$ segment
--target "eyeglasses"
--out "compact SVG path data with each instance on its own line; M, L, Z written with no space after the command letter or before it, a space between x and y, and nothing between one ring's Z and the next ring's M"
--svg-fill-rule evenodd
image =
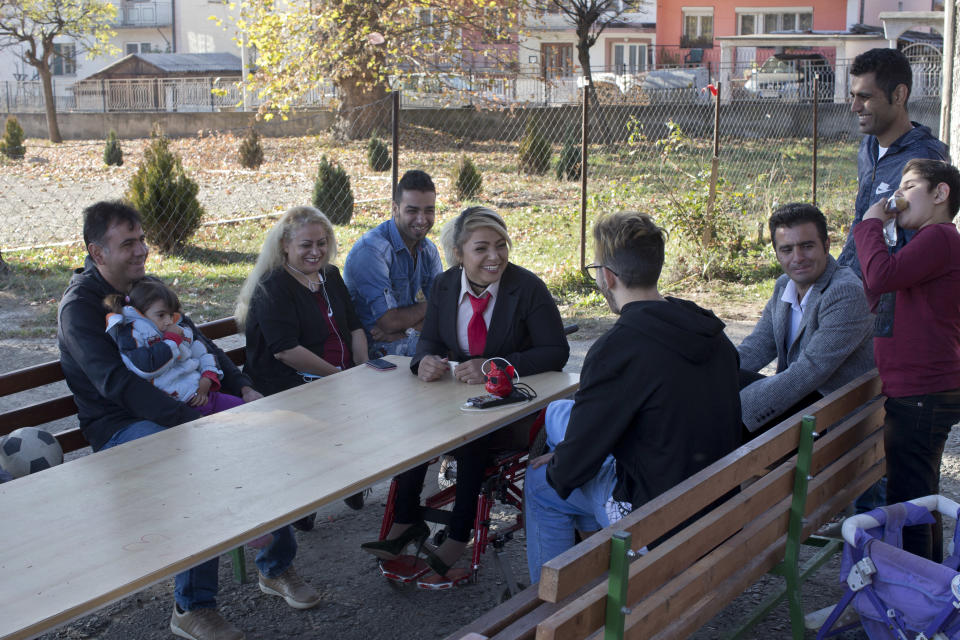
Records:
M608 266L602 264L592 263L594 264L585 265L584 269L586 270L589 275L595 279L598 277L600 268L605 268L619 278L619 274Z

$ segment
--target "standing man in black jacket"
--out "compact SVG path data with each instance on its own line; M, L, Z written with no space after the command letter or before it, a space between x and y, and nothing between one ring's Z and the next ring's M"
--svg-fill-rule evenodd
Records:
M612 311L620 316L615 325L593 345L587 355L564 435L553 451L532 461L525 478L525 498L528 565L532 582L538 582L542 564L574 545L574 529L589 533L607 526L622 514L640 506L736 448L740 439L740 412L737 351L723 332L724 325L713 313L687 301L660 296L657 285L664 259L665 233L644 213L622 212L601 218L594 227L596 263L589 266ZM547 425L548 434L563 433L563 425Z
M145 262L148 252L138 211L121 202L98 202L84 210L84 242L88 250L85 267L74 273L61 301L58 313L58 339L63 373L77 405L81 432L96 452L200 418L200 414L186 403L175 399L125 368L116 345L105 331L105 309L102 303L107 295L128 292L135 281L145 276ZM218 614L216 607L218 584L218 559L214 558L175 576L175 605L169 628L176 636L197 640L238 640L246 636ZM273 533L273 541L256 556L261 591L282 597L294 608L309 608L319 603L321 596L298 576L291 565L297 550L295 539L289 525ZM219 347L204 337L191 322L196 339L202 340L223 373L222 390L250 402L262 397Z

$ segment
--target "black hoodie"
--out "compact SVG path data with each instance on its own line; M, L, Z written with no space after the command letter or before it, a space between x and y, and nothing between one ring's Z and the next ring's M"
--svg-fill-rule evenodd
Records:
M85 268L76 270L62 298L58 312L58 342L63 373L78 408L79 425L82 433L95 451L103 447L116 432L137 421L148 420L167 427L187 422L200 417L200 413L185 403L171 397L145 380L138 377L123 365L117 345L105 332L106 310L102 303L107 295L118 293L100 274L93 262L87 257ZM217 359L217 365L224 373L221 383L223 392L239 396L242 387L252 385L218 346L205 338L185 315L195 335Z
M669 298L665 301L632 302L623 307L617 323L592 346L585 359L580 384L565 435L547 469L547 480L563 499L595 476L608 453L616 458L617 484L613 495L617 500L630 502L635 509L738 447L741 429L738 381L739 359L735 348L723 332L724 324L713 313L685 300Z

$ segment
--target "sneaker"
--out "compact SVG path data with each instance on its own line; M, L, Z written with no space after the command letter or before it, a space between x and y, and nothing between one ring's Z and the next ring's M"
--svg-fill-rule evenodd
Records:
M245 640L245 634L224 619L216 609L210 608L201 608L180 613L175 604L170 623L170 630L174 635L192 640Z
M286 571L274 578L268 578L259 572L259 587L262 592L270 595L274 595L284 598L291 607L299 609L307 609L316 606L321 600L320 594L299 576L291 565Z

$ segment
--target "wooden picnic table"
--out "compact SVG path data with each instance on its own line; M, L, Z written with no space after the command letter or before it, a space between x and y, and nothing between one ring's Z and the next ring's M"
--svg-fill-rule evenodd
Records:
M461 411L465 399L482 393L482 387L446 380L425 384L409 372L409 358L389 356L399 367L385 373L363 366L221 413L0 485L0 639L29 638L128 595L298 519L331 502L346 497L545 406L549 401L571 395L579 383L577 374L550 372L523 379L539 394L534 401L480 412Z

